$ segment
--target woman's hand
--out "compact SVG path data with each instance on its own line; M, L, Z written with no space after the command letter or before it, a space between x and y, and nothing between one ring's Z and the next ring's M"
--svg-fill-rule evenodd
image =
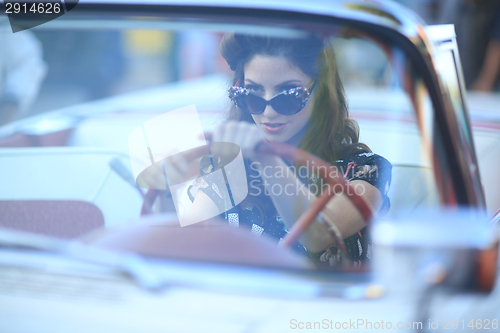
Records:
M256 155L256 149L259 143L267 141L266 140L262 133L255 124L251 124L247 122L239 121L230 121L225 123L220 124L211 135L211 141L216 142L230 142L238 145L240 148L244 157L251 159L255 159ZM213 153L224 154L223 150L222 152L215 152Z
M177 151L172 151L165 155L169 157L152 165L142 173L143 181L145 182L149 189L167 189L167 179L170 185L185 182L189 169L188 162L183 154L179 154ZM165 180L165 174L167 177Z

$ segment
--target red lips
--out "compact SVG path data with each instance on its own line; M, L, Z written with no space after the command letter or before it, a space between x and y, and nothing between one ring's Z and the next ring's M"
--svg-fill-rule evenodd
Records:
M276 133L280 132L286 127L287 123L262 123L264 126L264 128L267 132L272 133Z

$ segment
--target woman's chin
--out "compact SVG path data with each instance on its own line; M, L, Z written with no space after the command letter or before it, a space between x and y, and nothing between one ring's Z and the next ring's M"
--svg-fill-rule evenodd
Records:
M287 136L282 134L285 134L283 133L275 134L265 133L265 135L264 135L267 140L267 141L275 143L283 143L287 141Z

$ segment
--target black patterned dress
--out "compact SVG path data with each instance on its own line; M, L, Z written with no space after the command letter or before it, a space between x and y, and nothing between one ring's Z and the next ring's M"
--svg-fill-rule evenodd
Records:
M255 168L251 166L251 161L245 160L246 175L249 180L249 194L241 203L227 210L228 204L227 199L224 199L216 184L204 181L203 175L211 172L214 167L214 161L206 159L201 161L200 168L201 175L187 191L192 201L198 190L204 191L224 213L220 215L232 226L247 228L253 234L257 236L266 235L275 239L279 244L289 231L278 213ZM387 194L390 186L392 166L386 159L377 154L364 152L351 155L335 162L337 169L348 181L359 180L366 181L380 190L383 197L382 207L378 213L380 215L385 213L389 210L390 202ZM371 259L371 243L369 231L366 227L344 240L347 248L349 258L355 265ZM315 263L318 268L327 268L337 266L341 260L340 251L333 245L326 250L319 253L312 253L298 242L292 247L296 252L306 255ZM301 177L299 172L298 178L305 184L311 185L317 182L314 174L309 177Z

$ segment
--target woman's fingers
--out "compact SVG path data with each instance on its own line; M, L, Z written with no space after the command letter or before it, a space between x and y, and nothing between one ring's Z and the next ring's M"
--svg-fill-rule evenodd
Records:
M242 150L244 155L248 156L250 158L254 157L256 152L256 148L259 143L265 140L260 130L255 125L251 124L245 124L239 133L238 137L238 141Z
M212 134L212 141L217 142L224 142L223 140L226 127L226 123L223 123L218 125Z
M232 121L228 122L227 122L223 128L222 142L229 142L233 143L238 144L237 138L238 134L238 133L242 128L241 124L237 122Z
M265 141L265 139L261 132L257 127L258 126L252 126L249 130L248 134L244 137L246 146L251 147L253 153L255 153L255 149L256 149L258 144L264 141Z
M184 182L187 175L189 166L188 167L188 162L182 153L177 153L165 159L164 162L165 173L169 184L178 184Z
M254 157L255 150L259 143L265 141L265 139L263 135L256 125L246 122L228 121L217 126L213 132L205 132L204 136L208 141L217 142L228 142L233 143L239 146L245 157L250 158ZM224 151L211 151L215 154L219 154L224 155ZM213 149L223 149L225 146L218 146Z
M149 167L143 172L142 177L148 188L153 189L164 189L166 185L167 180L170 185L184 182L188 173L189 168L189 164L184 155L176 151L172 151L164 155L169 156L169 157L157 162ZM166 175L167 179L164 179Z
M245 122L241 122L229 121L218 126L212 134L212 142L230 142L238 145L246 157L250 158L254 155L256 146L265 139L259 129L253 124Z

